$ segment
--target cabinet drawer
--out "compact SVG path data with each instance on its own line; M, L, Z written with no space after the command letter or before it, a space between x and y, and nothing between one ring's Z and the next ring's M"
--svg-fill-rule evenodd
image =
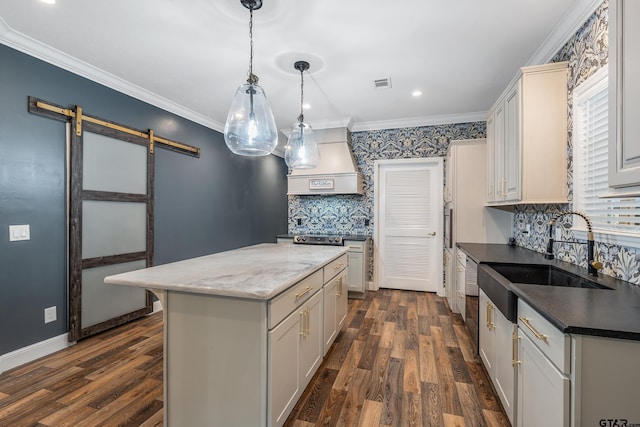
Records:
M365 243L364 241L346 241L346 239L344 243L348 248L349 252L362 252L364 251Z
M348 265L348 259L347 254L343 254L343 255L328 264L323 268L324 274L324 283L327 283Z
M518 325L520 332L528 336L553 364L563 373L568 374L570 371L570 340L569 336L563 333L527 304L519 299L518 302Z
M268 328L272 329L294 310L321 289L323 285L323 274L321 270L318 270L293 286L275 298L269 301L268 308Z

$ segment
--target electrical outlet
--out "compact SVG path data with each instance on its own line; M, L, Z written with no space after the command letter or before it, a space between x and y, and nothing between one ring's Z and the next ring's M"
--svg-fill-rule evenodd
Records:
M44 311L44 324L49 323L57 320L56 306L51 306L53 307L45 308Z

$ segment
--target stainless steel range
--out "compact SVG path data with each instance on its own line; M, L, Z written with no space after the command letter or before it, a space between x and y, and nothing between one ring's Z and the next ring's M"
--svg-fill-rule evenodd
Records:
M304 244L321 245L344 246L344 242L343 237L334 235L295 235L293 238L293 244Z

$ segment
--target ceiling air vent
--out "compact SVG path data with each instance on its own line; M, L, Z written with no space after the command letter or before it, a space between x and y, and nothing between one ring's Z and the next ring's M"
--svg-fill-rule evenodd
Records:
M391 88L391 83L390 78L384 78L380 79L377 79L373 81L375 89L378 89Z

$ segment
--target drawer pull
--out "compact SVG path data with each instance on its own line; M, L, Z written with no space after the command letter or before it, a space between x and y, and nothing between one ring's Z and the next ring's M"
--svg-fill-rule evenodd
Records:
M516 332L517 331L513 331L513 334L511 334L511 366L515 368L518 365L522 364L522 360L518 360L518 341L520 338Z
M343 282L342 277L341 275L338 279L337 290L336 296L342 296L343 292Z
M310 292L313 288L314 287L307 286L305 290L300 293L295 294L295 298L297 299L300 298Z
M333 270L338 270L344 267L344 264L340 263L341 264L338 264L333 267L335 269Z
M349 244L348 249L352 249L361 250L362 248L363 247L350 245Z
M305 309L304 310L300 312L300 336L305 337L307 337L310 333L310 324L309 317L310 311L309 307L305 307Z
M464 272L465 270L464 268L458 267L457 268L457 272Z
M491 303L487 303L487 312L486 327L490 330L494 329L496 324L492 321L493 317L493 311L494 307Z
M525 326L533 333L536 338L545 342L547 342L547 336L539 332L529 323L530 319L522 316L518 316L518 319L522 321Z

